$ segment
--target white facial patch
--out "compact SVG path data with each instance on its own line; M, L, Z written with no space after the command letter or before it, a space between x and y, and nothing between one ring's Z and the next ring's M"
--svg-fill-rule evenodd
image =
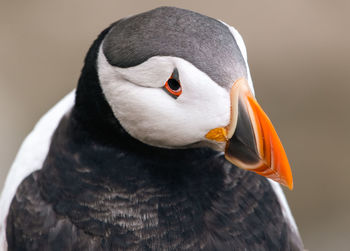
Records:
M116 117L127 132L135 138L149 145L168 148L180 148L195 143L207 141L205 134L212 129L225 126L229 123L230 115L230 101L228 91L216 83L203 72L187 61L178 57L160 56L152 57L143 63L134 67L124 68L114 67L108 63L101 46L98 57L98 74L103 92ZM182 88L182 94L176 99L167 93L163 87L172 74L175 68L178 70L180 83Z

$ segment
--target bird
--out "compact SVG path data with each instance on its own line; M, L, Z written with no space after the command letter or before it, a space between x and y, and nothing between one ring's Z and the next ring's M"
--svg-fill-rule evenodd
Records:
M303 243L285 197L279 183L292 189L293 185L292 174L286 154L271 122L256 100L244 42L238 31L222 21L185 9L164 6L116 21L100 33L87 52L77 87L43 116L23 143L9 172L0 200L0 249L5 250L303 250Z

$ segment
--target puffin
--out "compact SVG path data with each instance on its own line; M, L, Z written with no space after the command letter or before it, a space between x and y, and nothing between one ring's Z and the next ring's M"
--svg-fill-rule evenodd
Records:
M43 116L23 143L9 172L0 200L0 249L5 250L303 250L303 244L280 184L292 189L293 183L290 165L280 140L271 122L256 100L244 42L237 30L223 22L192 11L173 7L160 7L155 9L117 21L101 32L87 52L77 87Z

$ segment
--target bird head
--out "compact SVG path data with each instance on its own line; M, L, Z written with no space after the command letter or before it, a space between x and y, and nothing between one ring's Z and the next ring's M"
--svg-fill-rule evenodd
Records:
M128 134L145 144L162 148L177 149L200 147L207 147L224 152L227 160L237 166L263 175L291 188L293 185L290 167L283 147L270 121L255 99L253 87L246 58L246 52L243 40L235 29L219 21L191 11L170 7L163 7L120 20L112 25L98 46L96 67L99 83L105 98L115 117Z

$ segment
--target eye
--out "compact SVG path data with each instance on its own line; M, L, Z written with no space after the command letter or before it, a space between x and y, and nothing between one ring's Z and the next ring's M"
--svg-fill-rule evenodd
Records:
M180 82L172 76L168 80L165 84L164 87L170 94L176 97L178 97L180 96L182 92L182 88Z

